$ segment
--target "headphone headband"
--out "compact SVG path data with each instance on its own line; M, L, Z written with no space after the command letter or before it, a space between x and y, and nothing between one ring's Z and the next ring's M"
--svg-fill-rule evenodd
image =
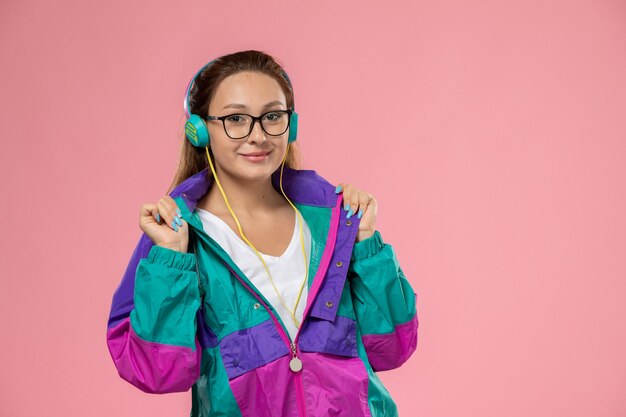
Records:
M184 110L188 117L192 116L191 115L189 105L189 99L190 91L195 80L202 71L208 66L212 64L215 60L213 60L203 66L192 78L189 82L187 86L184 101Z
M190 91L196 79L206 67L210 66L215 61L215 59L204 65L200 70L199 69L196 73L191 79L188 84L185 91L184 103L183 104L185 112L188 118L191 117L190 107L189 100L190 95ZM293 91L293 86L289 77L287 73L283 70L282 74L291 88L292 88L292 96L296 96ZM295 111L295 97L293 97L292 109Z

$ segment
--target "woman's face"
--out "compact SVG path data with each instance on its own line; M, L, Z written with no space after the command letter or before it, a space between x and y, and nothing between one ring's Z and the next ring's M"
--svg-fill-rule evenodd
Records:
M243 139L233 140L226 135L223 124L221 120L212 120L207 122L210 138L210 146L214 156L216 165L220 168L218 176L225 174L236 179L251 181L268 178L279 167L286 152L289 130L279 136L266 135L257 120L250 134ZM258 72L245 71L228 76L218 86L208 109L208 114L212 116L221 116L242 113L258 116L271 110L287 110L286 97L279 83L271 76ZM258 160L253 160L243 155L260 152L269 153L265 158Z

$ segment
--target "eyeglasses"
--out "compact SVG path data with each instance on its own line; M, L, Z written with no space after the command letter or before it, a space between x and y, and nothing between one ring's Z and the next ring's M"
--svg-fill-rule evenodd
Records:
M225 132L230 138L236 140L245 138L251 133L255 123L258 119L264 132L271 136L279 136L285 133L289 127L292 110L274 110L262 114L259 116L255 116L240 113L223 116L207 116L207 120L221 120L223 124Z

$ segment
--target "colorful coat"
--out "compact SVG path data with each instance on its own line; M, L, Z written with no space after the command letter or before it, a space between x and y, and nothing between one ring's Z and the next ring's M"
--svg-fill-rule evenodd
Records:
M398 368L416 350L418 322L416 311L416 295L403 273L391 245L384 243L378 230L372 237L355 243L360 218L353 216L348 220L342 206L342 194L335 194L335 187L311 170L297 170L284 167L283 188L310 227L312 237L308 283L308 296L303 321L295 340L291 340L278 314L220 246L205 233L194 207L213 184L205 169L182 182L171 193L190 228L189 252L183 253L155 245L147 235L142 235L113 298L108 324L107 345L120 376L143 391L150 393L182 392L192 389L192 417L241 416L268 417L369 416L397 416L396 405L375 372ZM298 357L303 365L299 373L291 370L290 359ZM279 190L279 170L271 176L274 188Z

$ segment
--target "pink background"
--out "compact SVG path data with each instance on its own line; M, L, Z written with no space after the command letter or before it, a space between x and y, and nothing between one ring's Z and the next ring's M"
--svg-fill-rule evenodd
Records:
M403 368L380 374L404 417L626 416L626 268L625 121L626 97L626 4L620 1L520 1L516 2L386 1L247 2L87 1L28 2L3 0L0 6L0 84L1 173L5 186L1 207L0 352L0 416L188 416L191 393L156 396L143 393L118 377L104 340L111 298L139 236L139 206L162 197L173 176L181 136L183 91L190 78L202 65L219 55L248 48L263 49L282 61L296 88L296 107L300 115L299 140L307 169L314 169L332 182L350 182L376 195L379 205L378 229L395 250L418 295L419 341L416 353Z

